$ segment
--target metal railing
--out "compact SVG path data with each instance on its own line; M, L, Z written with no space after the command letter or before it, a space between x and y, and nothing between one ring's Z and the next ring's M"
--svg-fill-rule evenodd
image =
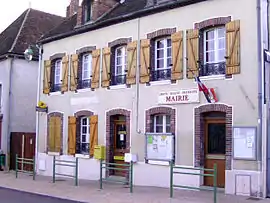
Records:
M150 74L151 76L151 81L169 80L171 79L171 68L168 68L164 69L152 70Z
M16 178L18 178L18 172L30 174L33 176L33 180L35 180L35 174L36 176L35 169L35 157L33 157L33 159L26 158L22 158L18 157L18 154L16 154L15 165L15 170ZM25 166L29 165L32 166L32 171L30 171L24 170L24 166L27 165ZM19 169L19 164L21 164L21 169Z
M68 177L74 178L75 180L75 186L78 186L78 159L77 157L75 161L58 160L57 160L54 155L53 158L53 183L55 183L56 179L56 175ZM56 173L56 166L63 166L75 168L75 170L74 175L70 175L66 174Z
M130 192L131 193L133 193L133 162L130 162L130 164L125 164L109 163L101 160L100 163L100 189L103 189L103 182L109 182L120 183L129 184ZM121 180L114 180L107 178L103 178L103 169L109 170L122 171L126 171L129 173L129 177L128 180L123 181ZM127 167L125 168L119 168L121 167Z
M172 199L173 195L173 189L176 188L192 189L201 190L208 190L213 191L213 202L216 203L217 201L217 167L215 163L213 169L200 168L196 168L175 166L174 165L171 161L170 166L170 196ZM173 183L174 175L175 174L194 175L196 175L206 177L213 177L213 187L208 188L194 187L182 185L176 185ZM176 169L193 170L200 171L200 173L185 172L175 171L173 170ZM206 174L203 172L212 172L212 174Z
M111 85L117 85L126 84L126 74L122 75L112 75L111 80Z

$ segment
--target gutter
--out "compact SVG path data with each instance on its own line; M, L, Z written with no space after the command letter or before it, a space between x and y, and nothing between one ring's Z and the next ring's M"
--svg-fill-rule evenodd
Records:
M258 188L257 197L262 197L261 173L262 173L262 130L263 106L263 98L262 94L263 84L264 83L263 78L263 65L262 61L263 57L262 42L262 35L261 14L261 0L257 0L257 38L258 42L257 40L258 66L258 117L257 138L257 165L259 174L258 177Z
M180 3L179 1L158 5L153 7L145 8L141 10L129 13L128 14L116 17L102 21L96 23L88 26L84 26L65 33L63 33L39 40L38 43L42 43L43 44L58 40L75 35L82 34L86 32L94 30L105 27L111 25L116 24L130 20L137 18L146 16L163 11L170 9L175 9L173 8L181 7L197 3L203 2L209 0L182 0Z
M138 134L141 134L141 131L139 127L139 106L140 88L140 49L141 45L140 36L140 18L138 18L138 22L137 35L137 59L136 76L136 130Z
M37 91L37 105L40 100L40 96L41 78L42 60L43 48L42 46L39 46L39 64L38 68ZM35 161L36 167L35 165L36 172L37 174L38 170L38 159L39 137L39 112L36 112L36 131L35 148Z

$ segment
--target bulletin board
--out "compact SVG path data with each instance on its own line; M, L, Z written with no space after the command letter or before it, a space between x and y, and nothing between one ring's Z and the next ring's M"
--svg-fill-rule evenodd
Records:
M175 150L175 138L173 134L169 133L148 133L146 134L145 147L145 159L147 163L149 161L147 160L164 161L172 161L174 160Z
M257 152L256 146L257 128L255 127L233 127L233 153L234 159L249 160L256 160L256 150Z

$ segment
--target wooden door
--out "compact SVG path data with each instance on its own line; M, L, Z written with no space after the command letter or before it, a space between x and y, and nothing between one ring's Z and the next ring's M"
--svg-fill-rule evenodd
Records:
M126 130L126 123L123 121L115 121L114 126L114 142L113 157L114 163L121 164L125 164L124 160L124 156L126 152L127 147L126 136L127 135ZM128 172L124 171L115 170L114 173L114 175L119 176L126 176L124 175ZM124 168L126 167L116 166L119 168Z
M0 116L0 150L2 147L1 143L2 145L2 123L1 114Z
M23 139L24 137L24 158L33 159L33 158L35 155L35 134L33 133L26 133L28 134L24 134ZM24 165L24 170L31 171L33 170L33 165L26 164L28 165Z
M206 120L205 125L205 168L214 168L214 165L216 162L217 166L217 186L221 188L225 188L225 168L226 160L225 162L226 144L226 124L225 119L214 119L212 120ZM209 186L213 186L213 177L205 177L204 180L204 185Z

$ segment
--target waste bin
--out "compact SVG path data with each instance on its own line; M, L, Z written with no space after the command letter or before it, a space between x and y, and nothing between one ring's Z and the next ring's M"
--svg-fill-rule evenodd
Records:
M6 163L6 155L4 154L0 154L0 170L3 171L5 167Z

